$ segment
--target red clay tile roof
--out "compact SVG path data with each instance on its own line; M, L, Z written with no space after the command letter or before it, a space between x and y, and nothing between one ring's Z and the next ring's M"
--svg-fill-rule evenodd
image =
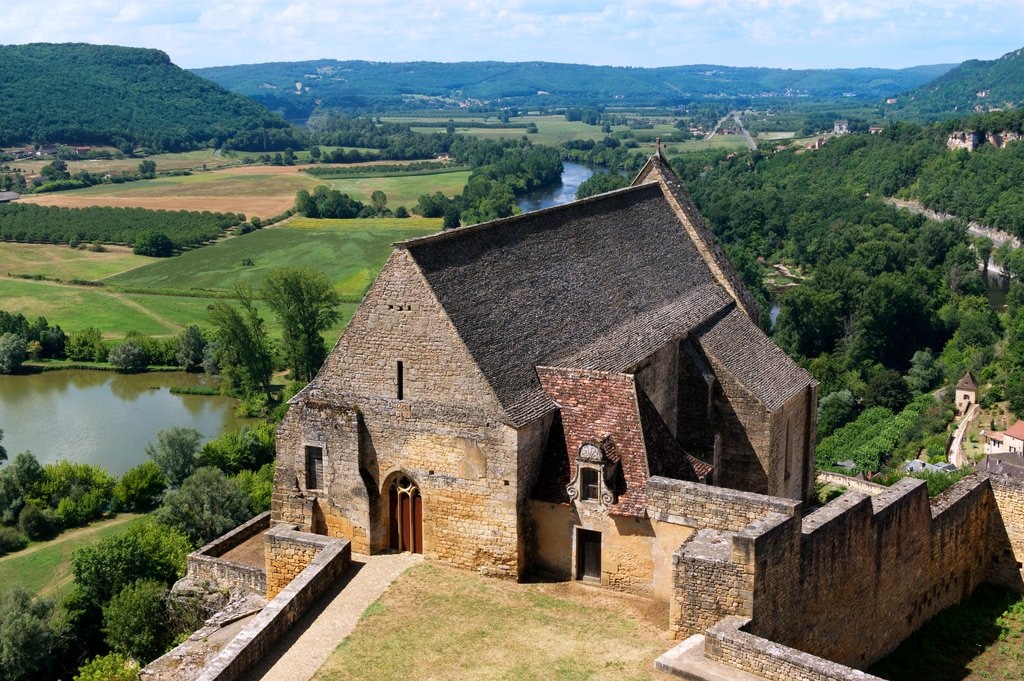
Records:
M1016 439L1024 441L1024 421L1018 420L1004 432L1005 435Z

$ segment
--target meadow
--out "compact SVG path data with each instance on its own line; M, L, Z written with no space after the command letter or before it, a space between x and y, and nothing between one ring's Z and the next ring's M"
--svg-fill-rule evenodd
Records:
M0 558L0 582L5 588L19 586L36 595L54 598L60 596L73 580L70 567L70 554L75 550L124 533L143 516L135 514L121 514L112 519L97 521L86 527L68 530L54 539L42 542L34 542L26 549Z
M231 152L219 154L211 149L152 155L143 157L129 158L93 159L71 160L67 162L69 173L74 174L83 170L94 174L109 173L136 172L141 160L153 160L157 165L157 171L214 169L239 164L241 159ZM17 168L29 174L38 174L42 167L52 162L52 159L23 159L11 163L12 167Z

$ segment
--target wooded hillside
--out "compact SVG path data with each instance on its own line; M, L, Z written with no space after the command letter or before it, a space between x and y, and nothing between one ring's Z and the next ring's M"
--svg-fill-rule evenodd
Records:
M173 65L167 55L159 50L83 44L37 44L0 46L0 145L49 142L54 143L110 144L128 150L138 145L153 151L175 151L220 144L244 131L259 131L256 151L302 146L291 139L295 132L281 119L247 98L228 92L222 87Z

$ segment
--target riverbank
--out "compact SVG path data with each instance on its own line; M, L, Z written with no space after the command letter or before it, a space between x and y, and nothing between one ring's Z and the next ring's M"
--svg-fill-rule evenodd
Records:
M954 215L932 210L913 200L900 199L893 197L883 198L884 202L892 206L912 212L940 222L961 219ZM987 237L997 246L1008 243L1014 248L1021 248L1021 241L1017 237L1007 232L983 225L975 220L968 223L968 232L973 235Z

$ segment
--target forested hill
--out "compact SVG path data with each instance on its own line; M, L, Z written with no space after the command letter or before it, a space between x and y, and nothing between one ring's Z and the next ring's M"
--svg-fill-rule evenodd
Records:
M927 121L938 120L954 116L962 116L977 112L979 107L982 112L998 109L1014 108L1024 103L1024 47L991 61L971 60L964 62L933 81L899 96L892 109L899 117Z
M887 97L928 82L946 72L952 65L922 66L898 70L876 68L799 70L698 65L656 68L594 66L540 62L470 62L448 63L426 62L392 63L325 60L198 68L194 72L293 117L309 112L318 99L323 106L370 109L404 103L415 107L416 95L438 98L535 105L547 103L554 105L581 104L671 105L709 98L730 98L792 95L827 98L850 96L870 98Z
M172 64L168 56L159 50L83 44L36 44L0 46L0 146L34 142L108 144L125 147L139 145L155 150L173 151L221 143L243 131L264 130L277 134L290 133L287 122L250 100Z

